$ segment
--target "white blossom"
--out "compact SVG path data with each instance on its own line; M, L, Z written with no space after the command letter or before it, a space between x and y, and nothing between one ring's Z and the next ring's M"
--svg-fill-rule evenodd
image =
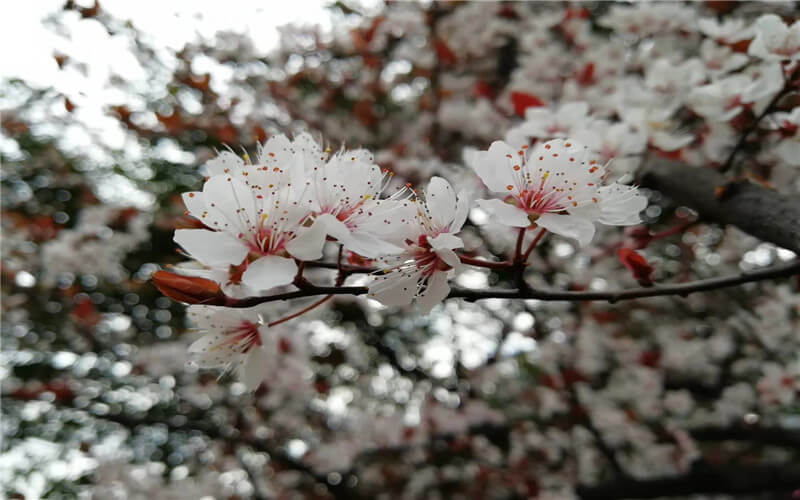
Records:
M531 151L527 147L517 150L502 141L495 141L487 151L467 151L464 159L477 173L491 192L503 195L502 199L478 200L479 206L488 212L496 223L523 228L537 226L576 240L582 245L589 244L595 232L594 221L612 225L631 225L639 222L639 212L645 208L647 201L634 187L623 186L616 183L603 185L606 168L593 160L587 147L575 141L556 139L540 145Z
M425 200L416 199L417 217L403 226L401 236L405 244L403 252L398 255L383 259L383 270L373 280L369 287L369 296L389 306L409 305L415 298L421 312L427 313L449 294L448 277L452 270L460 265L459 259L453 250L463 246L462 240L456 236L465 222L469 207L469 201L464 191L457 197L449 183L440 177L433 177L425 190Z
M264 378L267 353L263 346L263 337L266 326L257 312L251 309L234 309L192 305L189 309L188 315L198 331L204 332L203 336L192 344L189 349L198 365L203 368L222 368L233 371L249 391L255 390Z
M775 61L786 60L800 60L800 21L795 21L791 26L787 26L778 15L767 14L758 18L754 24L755 36L748 49L748 54L767 60Z

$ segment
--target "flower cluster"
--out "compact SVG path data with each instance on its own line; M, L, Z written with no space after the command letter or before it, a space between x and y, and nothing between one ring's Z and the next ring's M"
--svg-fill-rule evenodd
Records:
M297 262L320 259L327 236L336 239L344 248L369 258L400 251L390 240L395 228L404 224L413 216L412 204L402 189L382 200L381 195L392 176L373 164L371 155L363 150L327 153L307 134L301 134L291 142L284 136L273 137L260 148L256 160L243 159L230 152L224 152L204 166L209 176L201 191L185 193L184 200L189 214L204 224L205 229L180 229L175 232L175 241L201 266L185 267L181 271L216 281L230 297L248 296L292 283L298 272Z
M409 306L414 300L424 315L449 295L449 281L462 264L456 251L465 245L459 235L472 205L466 190L456 194L448 180L435 176L420 193L407 184L386 195L393 176L373 163L372 156L365 150L324 151L310 135L303 133L291 140L279 134L261 146L254 161L225 151L204 166L208 177L201 191L188 192L182 196L189 214L203 224L203 229L177 229L174 239L195 262L175 268L183 274L215 281L226 296L240 298L262 294L278 287L304 284L303 265L321 259L326 241L336 241L351 261L374 262L376 270L368 286L368 296L388 306ZM498 140L486 151L467 150L466 160L490 191L502 197L476 201L497 223L525 230L539 228L588 244L593 239L595 222L611 225L632 225L640 222L639 213L647 206L647 199L631 186L605 182L607 173L588 147L570 139L557 139L517 150ZM232 366L248 388L255 389L263 379L262 330L269 325L234 314L218 314L199 323L209 333L191 348L203 366ZM174 295L186 301L187 295Z

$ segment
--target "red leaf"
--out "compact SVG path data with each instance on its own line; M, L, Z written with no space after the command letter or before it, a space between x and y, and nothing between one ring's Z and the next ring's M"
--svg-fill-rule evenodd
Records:
M589 62L584 65L584 67L575 74L575 79L580 85L585 86L594 83L595 79L595 65L593 62Z
M618 257L621 262L632 274L635 279L643 286L653 286L653 280L652 275L654 271L653 267L649 265L645 258L643 257L634 250L626 248L621 248L618 252Z
M510 98L516 114L524 118L525 110L529 107L538 107L546 105L541 99L534 95L523 92L516 91L512 91Z
M457 62L457 56L444 41L440 40L436 40L435 44L435 48L440 62L447 64L453 64Z
M476 97L482 97L490 99L494 99L494 91L488 83L484 81L478 81L475 85L473 89L473 95Z
M640 364L654 368L658 367L660 360L661 356L661 352L656 350L648 350L640 353L639 360Z
M72 309L71 314L76 324L85 328L90 328L97 324L102 319L100 315L90 298L86 297L77 299L75 307Z

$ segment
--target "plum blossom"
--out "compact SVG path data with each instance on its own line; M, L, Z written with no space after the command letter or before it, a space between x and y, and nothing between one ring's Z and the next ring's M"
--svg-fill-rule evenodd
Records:
M766 406L777 405L790 405L796 398L798 382L798 373L791 366L787 367L773 362L766 362L763 367L763 375L756 384L756 388L759 394L760 401Z
M727 19L720 21L712 17L706 17L698 20L697 25L698 30L708 37L727 44L733 44L740 41L751 39L754 35L754 30L752 26L747 26L745 20L740 18Z
M223 290L234 295L267 289L291 283L298 270L293 258L311 260L321 257L321 247L312 247L308 243L311 238L297 239L299 235L311 230L321 231L322 227L310 229L304 226L311 214L311 206L302 195L304 188L304 166L313 152L303 146L311 137L300 136L292 143L283 135L271 138L261 149L257 163L245 162L232 153L224 153L205 166L211 176L205 183L202 191L184 193L183 198L188 212L210 229L178 229L173 239L193 258L206 269L193 273L216 281L223 286Z
M614 123L601 119L591 123L587 128L577 130L573 136L580 142L588 146L599 162L605 164L615 172L620 174L631 172L640 161L638 157L645 151L647 144L647 136L643 131L634 129L630 124L623 122Z
M526 144L530 138L544 139L569 137L579 127L586 126L590 120L588 102L568 102L562 104L556 109L537 107L528 108L525 113L525 121L519 125L509 130L506 136L506 141L516 145Z
M457 196L448 182L440 177L432 177L425 191L425 200L416 199L417 217L403 226L402 238L406 246L401 254L383 258L384 267L381 274L375 276L369 287L369 296L388 306L408 306L415 298L421 313L426 314L449 294L448 276L461 263L453 250L463 246L462 240L454 235L460 231L466 219L469 208L469 199L464 191Z
M754 24L755 36L748 49L749 54L769 61L794 60L800 60L800 21L796 21L789 27L779 16L772 14L767 14L758 18Z
M617 108L623 121L629 124L635 129L641 131L647 135L650 144L663 151L676 151L692 143L695 138L692 134L681 133L673 127L671 117L673 113L672 109L646 106L639 107L622 105Z
M603 185L607 169L592 159L588 147L573 140L556 139L542 144L530 152L527 147L517 150L502 141L493 142L488 151L467 151L464 159L477 173L490 191L503 195L502 199L478 200L479 206L488 212L497 223L515 227L537 226L576 240L583 246L590 242L595 232L594 221L610 225L631 225L639 222L639 212L647 206L647 199L635 188L614 183Z
M738 115L746 106L771 96L778 92L782 85L781 70L778 65L771 64L767 66L758 74L737 74L716 81L710 84L695 88L690 93L687 99L687 103L697 114L714 121L727 121Z
M740 68L746 64L749 59L747 55L735 52L729 47L721 45L710 39L705 39L700 47L700 55L706 70L713 79Z
M373 164L372 156L365 150L341 151L329 157L309 134L301 134L291 141L282 135L273 137L261 148L254 164L229 152L224 152L205 166L210 176L201 191L185 193L183 198L189 214L201 221L208 229L181 229L175 232L175 240L187 253L201 264L200 268L182 267L180 271L218 281L228 295L241 296L292 283L298 269L294 259L313 260L320 258L327 236L334 237L347 249L370 258L398 252L402 249L384 239L393 231L392 222L405 220L402 213L413 215L413 210L402 190L386 199L379 199L391 176Z
M683 30L693 30L696 22L696 14L693 8L677 3L667 2L643 2L630 5L613 5L605 16L599 19L599 24L620 33L627 33L643 37L650 35L660 34Z
M697 58L691 58L678 64L666 58L660 58L648 66L644 83L649 92L648 100L673 109L679 108L685 97L694 87L703 82L706 76L704 64Z
M267 327L254 309L233 309L193 305L189 307L188 315L198 330L205 334L188 348L200 368L223 368L235 372L237 379L243 383L249 391L255 390L264 378L267 353L263 346L263 335Z
M394 230L395 220L402 222L404 216L413 216L412 204L407 200L409 194L402 188L386 199L381 199L381 194L392 179L392 174L375 165L371 154L365 150L342 151L332 156L326 163L306 162L306 175L309 188L306 193L307 198L311 201L314 221L311 229L298 238L298 242L313 248L322 248L327 235L343 244L344 248L366 257L372 258L400 252L401 248L385 240ZM324 152L314 143L309 147L312 151L311 158L325 158Z
M771 117L772 121L777 125L784 137L777 144L774 149L775 154L785 163L790 166L796 167L800 167L800 108L795 108L790 112L780 112L774 113Z

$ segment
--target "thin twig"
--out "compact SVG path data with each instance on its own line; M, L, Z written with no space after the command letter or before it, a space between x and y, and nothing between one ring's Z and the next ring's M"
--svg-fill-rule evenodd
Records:
M454 288L447 298L461 298L471 301L494 298L509 299L533 299L545 301L606 301L613 303L624 300L661 296L677 295L685 297L692 293L708 291L737 286L747 283L800 275L800 259L789 263L755 271L745 272L737 275L699 280L691 282L645 288L635 288L619 290L582 292L578 291L555 291L535 289L497 289L475 290ZM328 287L308 285L301 290L261 297L252 297L241 299L227 298L211 305L223 305L229 307L250 307L258 304L276 301L323 295L364 295L369 291L365 286L338 286Z
M784 97L795 90L792 83L800 70L796 69L793 73L785 82L784 86L771 100L764 109L755 119L752 123L739 138L733 149L718 172L727 172L733 166L736 155L744 146L748 138L758 127L763 118L777 109L777 103Z

